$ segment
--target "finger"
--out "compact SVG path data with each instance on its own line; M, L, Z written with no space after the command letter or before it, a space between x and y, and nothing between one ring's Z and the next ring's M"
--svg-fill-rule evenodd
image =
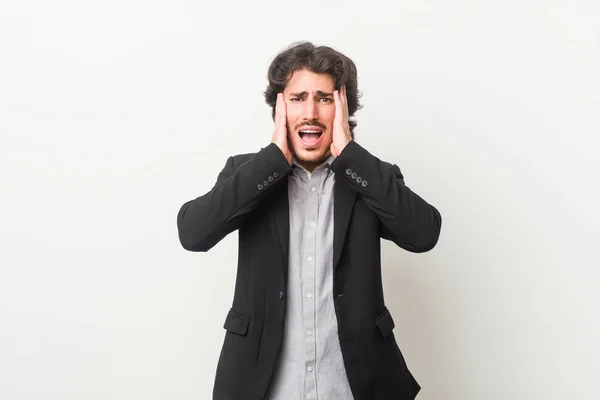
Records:
M276 111L275 120L276 126L279 126L281 122L283 109L282 102L282 94L278 92L276 102Z
M339 94L340 102L340 121L341 125L346 123L348 118L347 104L346 89L346 85L342 86L341 90Z
M286 102L285 102L283 93L281 93L280 96L280 113L279 126L283 134L287 132L286 128L287 120L287 116L286 118L287 113L286 106L287 108Z
M287 105L285 101L283 93L281 93L280 96L280 105L281 111L280 113L281 119L285 126L286 121L287 109Z
M342 102L344 111L344 115L347 120L348 116L348 109L347 96L346 85L343 86L343 91Z
M276 124L279 122L280 118L281 107L280 102L280 93L278 93L276 98L275 113L275 122Z
M335 89L333 96L334 96L335 110L335 116L334 118L336 122L340 122L342 121L343 111L343 107L340 96L340 92L336 90Z

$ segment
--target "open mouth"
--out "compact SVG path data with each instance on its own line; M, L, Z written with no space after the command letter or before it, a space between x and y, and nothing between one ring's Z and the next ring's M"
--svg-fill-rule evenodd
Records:
M301 140L305 145L310 146L315 146L319 141L323 133L322 128L316 127L304 127L298 131Z

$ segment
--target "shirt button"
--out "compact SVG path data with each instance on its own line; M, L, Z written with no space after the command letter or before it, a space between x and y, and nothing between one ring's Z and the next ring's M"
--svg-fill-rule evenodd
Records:
M316 190L316 187L312 187L311 190L313 192L317 191Z
M313 332L310 330L308 330L307 333L308 336L312 336Z
M310 366L307 368L308 372L312 372L313 371L313 367L311 366Z
M313 222L309 225L314 228L316 225L316 224L317 223Z
M351 175L352 174L352 170L350 169L348 169L345 171L347 175Z
M311 262L313 261L313 258L309 256L307 259L310 263Z
M284 298L284 293L285 292L281 291L279 293L279 298L282 299Z
M312 298L312 293L308 292L310 293L307 293L307 297L310 298Z

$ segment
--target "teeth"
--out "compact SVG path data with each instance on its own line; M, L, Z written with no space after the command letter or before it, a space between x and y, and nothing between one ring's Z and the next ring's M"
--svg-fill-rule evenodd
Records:
M321 133L321 131L311 130L304 130L300 132L307 133Z

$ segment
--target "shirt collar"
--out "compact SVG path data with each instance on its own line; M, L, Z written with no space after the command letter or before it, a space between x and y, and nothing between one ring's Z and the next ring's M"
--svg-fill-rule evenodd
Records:
M332 164L336 157L333 156L333 154L330 154L328 158L314 169L313 172L322 168L329 168L331 164ZM311 173L302 166L296 158L294 155L292 158L292 167L295 167L306 172L310 177Z

